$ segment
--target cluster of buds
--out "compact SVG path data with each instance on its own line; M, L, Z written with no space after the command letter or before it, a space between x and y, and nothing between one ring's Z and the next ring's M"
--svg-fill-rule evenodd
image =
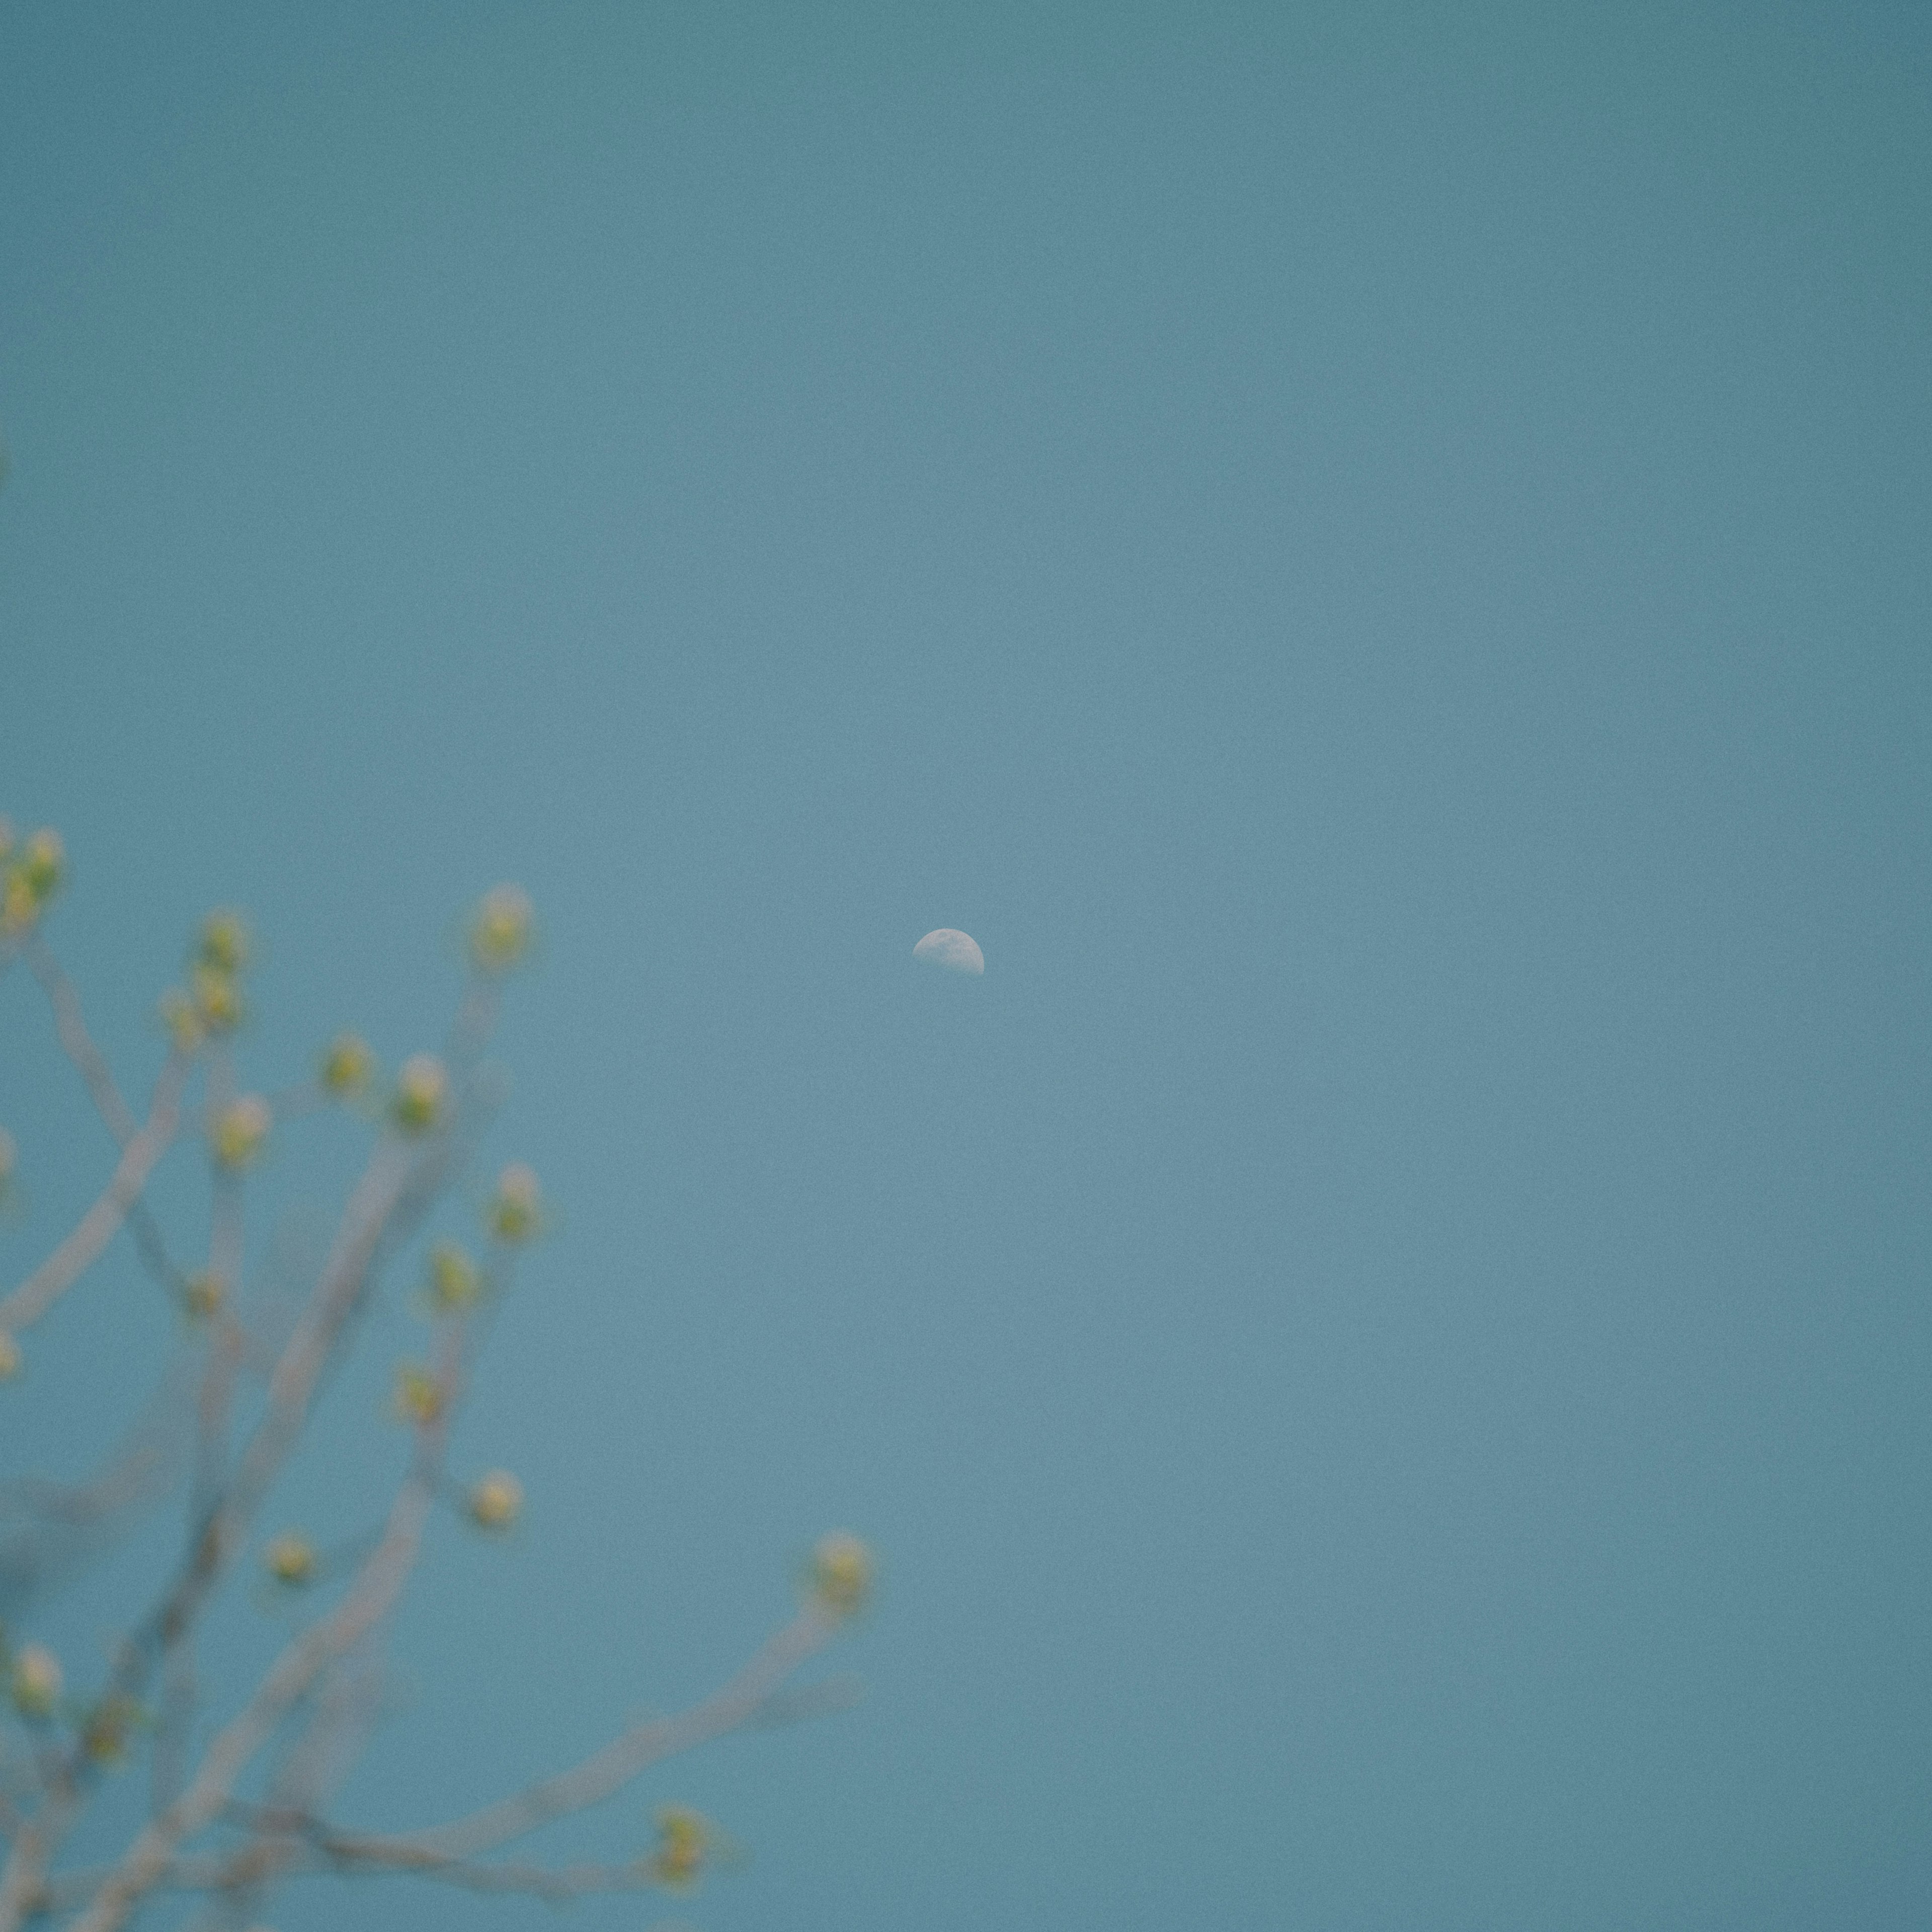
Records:
M46 1725L62 1713L65 1676L56 1653L43 1644L25 1644L0 1666L4 1671L7 1695L18 1716L32 1726ZM104 1768L114 1768L124 1760L130 1733L145 1721L145 1714L135 1699L114 1692L78 1714L76 1719L80 1750L88 1760Z
M204 920L188 956L187 986L173 988L162 997L161 1016L178 1051L191 1053L208 1039L224 1037L239 1027L247 1012L242 981L252 956L252 939L246 922L238 913L226 909L213 911Z
M486 1210L486 1222L491 1236L499 1242L514 1246L528 1241L542 1231L543 1211L541 1186L535 1171L525 1163L508 1164L501 1172Z
M209 1137L211 1151L218 1167L228 1173L238 1173L254 1163L264 1148L272 1124L272 1114L268 1102L260 1095L246 1095L235 1100L219 1111L212 1124Z
M16 844L10 823L0 819L0 940L26 934L35 925L64 882L66 867L64 844L58 832L49 827L40 828Z
M418 1136L431 1132L441 1124L446 1114L448 1097L448 1075L441 1060L425 1052L410 1056L399 1070L391 1112L396 1127L406 1135Z
M855 1616L865 1607L873 1588L875 1565L871 1549L856 1535L843 1531L830 1532L820 1538L813 1549L806 1568L806 1590L810 1600L822 1614L840 1622Z
M687 1892L695 1889L722 1842L722 1835L704 1815L686 1806L668 1806L656 1814L658 1840L656 1850L640 1863L644 1876L673 1892Z
M461 1246L454 1242L441 1241L433 1246L428 1256L427 1294L431 1309L437 1314L455 1314L466 1312L476 1303L482 1292L482 1278L476 1264Z
M262 1560L268 1576L278 1585L289 1589L301 1589L314 1581L320 1560L313 1543L299 1532L288 1529L273 1538L263 1550Z
M52 1718L58 1708L64 1687L64 1673L57 1655L45 1646L31 1644L23 1646L14 1657L9 1676L9 1690L17 1714L30 1723L44 1723Z
M515 1476L506 1471L494 1469L472 1484L466 1498L466 1510L475 1526L489 1532L502 1533L514 1527L521 1514L524 1499L523 1487Z
M520 886L504 883L491 889L482 896L472 914L468 930L468 950L476 970L489 977L500 976L519 964L528 954L534 938L534 913L530 897Z

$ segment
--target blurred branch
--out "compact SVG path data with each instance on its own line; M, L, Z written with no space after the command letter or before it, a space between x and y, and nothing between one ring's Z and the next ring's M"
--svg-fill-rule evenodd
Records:
M270 1376L266 1407L219 1501L191 1534L188 1555L160 1602L121 1646L106 1698L130 1700L139 1695L158 1658L182 1642L245 1538L262 1498L301 1436L318 1383L366 1294L372 1271L386 1240L412 1231L448 1177L455 1147L466 1146L471 1110L458 1105L450 1122L418 1143L391 1134L380 1140L345 1208L320 1279ZM435 1494L438 1471L431 1466L400 1492L382 1540L334 1617L290 1647L240 1716L217 1736L189 1786L146 1827L129 1852L103 1925L118 1924L184 1834L201 1828L212 1791L226 1798L228 1785L331 1658L326 1647L316 1654L304 1647L362 1611L390 1576L400 1590ZM0 1883L0 1932L16 1932L44 1866L74 1822L85 1795L85 1740L77 1740L62 1769L73 1802L49 1806L18 1840Z
M190 1538L212 1509L226 1477L229 1430L235 1383L244 1353L244 1338L239 1324L224 1309L214 1318L196 1405L196 1468L188 1504ZM164 1646L161 1666L164 1686L151 1765L152 1808L158 1812L173 1800L179 1791L196 1700L194 1622L183 1619Z
M288 1645L242 1711L215 1736L186 1790L143 1830L75 1922L73 1932L115 1932L142 1897L166 1880L176 1846L220 1817L240 1775L322 1672L366 1636L393 1609L413 1570L440 1480L442 1457L462 1368L462 1324L451 1323L444 1338L436 1378L445 1394L435 1416L419 1427L413 1466L394 1499L382 1540L337 1608Z
M112 1542L174 1487L186 1461L190 1405L183 1366L172 1366L134 1424L98 1471L78 1484L29 1476L0 1484L0 1612L13 1615L28 1598Z
M95 1260L121 1225L176 1132L180 1096L190 1065L185 1057L174 1052L163 1067L147 1122L127 1141L110 1184L51 1256L10 1295L0 1299L0 1332L16 1333L39 1318Z
M20 949L52 1005L58 1042L82 1078L96 1107L117 1142L124 1146L136 1135L136 1123L112 1077L106 1062L86 1028L76 991L38 932L30 931L25 937Z
M111 1180L68 1235L0 1304L0 1340L40 1318L127 1226L144 1267L164 1283L206 1337L195 1395L172 1376L166 1404L85 1484L26 1481L0 1488L0 1597L25 1595L176 1484L194 1426L186 1545L146 1614L127 1629L100 1688L64 1698L58 1658L31 1644L14 1659L11 1694L28 1726L0 1740L0 1832L13 1840L0 1877L0 1932L46 1912L75 1913L69 1932L118 1932L158 1891L202 1893L197 1926L236 1932L285 1876L412 1874L478 1893L518 1894L551 1901L686 1882L730 1846L693 1812L664 1813L658 1852L624 1864L543 1865L484 1856L550 1821L595 1806L659 1761L739 1729L790 1723L850 1706L860 1690L850 1677L789 1691L790 1676L832 1637L866 1594L872 1564L862 1544L840 1532L814 1550L809 1600L718 1691L679 1714L634 1721L579 1763L476 1811L414 1832L347 1833L325 1821L334 1790L364 1748L382 1707L386 1631L422 1555L429 1515L448 1490L444 1459L452 1416L519 1250L544 1221L536 1176L519 1163L504 1168L484 1214L490 1249L480 1269L452 1242L433 1250L428 1308L439 1316L434 1366L399 1370L398 1410L415 1424L409 1462L381 1525L328 1568L348 1580L330 1606L285 1645L251 1693L196 1754L196 1652L203 1613L236 1563L370 1302L384 1262L413 1234L469 1158L504 1085L484 1057L497 1012L501 976L526 955L532 913L520 888L500 886L480 901L467 933L471 968L441 1059L413 1054L386 1088L360 1036L338 1034L311 1081L239 1100L224 1042L243 1016L250 934L239 914L218 910L204 922L190 960L190 988L164 1001L177 1043L157 1081L147 1119L137 1124L90 1034L74 987L35 932L0 945L0 969L23 952L49 999L59 1042L121 1149ZM381 1127L319 1261L310 1259L286 1300L266 1296L267 1326L245 1322L237 1298L248 1252L242 1172L273 1124L345 1101L380 1103ZM49 1876L53 1859L98 1786L148 1720L140 1702L158 1672L149 1816L113 1863ZM183 1133L208 1136L213 1198L204 1271L182 1275L142 1197L159 1160ZM520 1486L499 1471L460 1492L461 1508L485 1529L514 1522ZM292 1531L271 1549L265 1574L280 1587L318 1580L323 1571L308 1537ZM29 913L58 884L59 841L50 832L30 841ZM242 1372L265 1380L247 1432L230 1441ZM195 1068L207 1072L199 1108L183 1104ZM240 1829L244 1841L197 1840L220 1827Z
M376 1868L341 1864L332 1857L328 1842L284 1815L262 1807L254 1811L266 1834L236 1852L171 1861L152 1888L156 1892L196 1892L230 1897L280 1880L305 1876L380 1876ZM521 1893L560 1904L581 1897L652 1889L663 1882L646 1858L624 1865L585 1864L554 1868L520 1863L453 1862L412 1868L412 1874L479 1892ZM47 1910L71 1912L97 1894L108 1875L104 1868L58 1874L44 1888Z
M808 1606L772 1636L736 1676L712 1696L682 1714L637 1722L578 1765L496 1803L442 1825L402 1834L380 1836L332 1834L326 1841L331 1857L345 1863L360 1862L416 1871L465 1861L526 1833L554 1818L587 1808L613 1794L650 1765L752 1723L787 1678L830 1640L840 1626L814 1604Z
M137 1125L101 1052L87 1029L76 989L37 929L26 934L21 947L52 1010L57 1039L82 1078L100 1115L118 1144L124 1148L137 1132ZM143 1203L137 1199L129 1205L125 1219L144 1267L166 1287L178 1287L181 1278L168 1259L156 1224ZM192 1123L184 1120L177 1123L177 1130Z
M736 1730L796 1720L850 1706L859 1694L856 1679L840 1677L788 1697L778 1690L784 1678L837 1634L838 1622L809 1607L778 1632L726 1686L688 1712L636 1724L574 1768L450 1824L407 1834L380 1836L338 1831L298 1804L224 1803L216 1808L220 1820L242 1825L254 1834L248 1844L230 1853L161 1861L144 1888L226 1893L277 1879L304 1876L395 1874L422 1876L478 1892L527 1893L556 1903L592 1893L641 1890L661 1882L646 1860L622 1865L544 1867L525 1863L478 1863L476 1855L610 1796L650 1765ZM58 1909L70 1909L98 1898L118 1870L97 1868L61 1874L52 1893ZM73 1932L106 1932L119 1918L80 1919ZM367 1678L344 1686L347 1699L368 1708Z
M416 1874L474 1892L526 1894L559 1905L586 1895L614 1894L654 1888L662 1882L647 1858L621 1865L590 1864L548 1868L524 1863L484 1863L458 1862L413 1868ZM332 1863L322 1869L352 1871L356 1868Z
M319 1384L365 1298L384 1245L412 1233L441 1189L459 1148L466 1148L478 1109L458 1105L453 1120L420 1145L396 1135L380 1139L342 1214L320 1275L269 1376L266 1406L224 1492L191 1539L188 1554L163 1599L123 1645L115 1673L114 1690L124 1695L139 1694L158 1646L164 1647L199 1615L232 1558L243 1544L260 1503L299 1438Z
M3 1873L0 1873L0 1924L13 1931L29 1916L39 1913L47 1904L46 1873L52 1855L71 1826L80 1808L80 1794L69 1780L50 1790L39 1812L17 1832Z

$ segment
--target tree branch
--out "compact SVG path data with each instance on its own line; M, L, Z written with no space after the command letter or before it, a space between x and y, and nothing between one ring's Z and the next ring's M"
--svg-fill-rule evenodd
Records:
M178 1053L171 1054L160 1076L148 1120L127 1140L110 1183L68 1237L26 1280L0 1302L0 1332L17 1333L38 1319L98 1257L136 1200L176 1131L181 1093L188 1072L188 1061Z
M336 1859L414 1870L469 1860L559 1816L584 1809L609 1796L650 1765L755 1721L785 1679L828 1642L840 1626L814 1606L808 1606L771 1637L730 1681L709 1698L681 1714L638 1721L577 1766L503 1800L444 1824L405 1834L382 1836L331 1834L326 1842Z
M97 1108L118 1143L124 1146L136 1133L136 1124L105 1060L86 1028L76 991L38 932L29 932L20 949L52 1005L58 1042L82 1078Z
M446 1396L436 1418L419 1429L413 1466L395 1498L382 1540L337 1608L287 1646L247 1705L212 1740L188 1788L142 1831L75 1922L72 1932L116 1932L142 1897L165 1881L178 1846L218 1819L232 1796L236 1780L320 1676L376 1627L397 1603L415 1566L440 1480L441 1458L462 1364L460 1324L451 1324L437 1378Z

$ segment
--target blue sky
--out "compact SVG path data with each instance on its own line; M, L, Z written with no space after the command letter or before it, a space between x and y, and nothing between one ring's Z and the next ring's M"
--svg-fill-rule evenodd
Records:
M273 1087L346 1024L394 1060L441 1032L462 906L504 877L536 897L544 958L511 998L500 1048L516 1084L490 1150L538 1166L560 1216L505 1314L456 1454L523 1477L529 1526L502 1551L446 1525L397 1634L394 1714L339 1808L354 1825L406 1825L492 1795L717 1681L786 1610L799 1550L848 1522L882 1552L882 1601L842 1658L870 1687L856 1712L712 1748L536 1849L622 1856L670 1798L715 1813L756 1855L676 1914L706 1928L1767 1928L1922 1924L1931 1911L1927 1258L1929 170L1928 18L1906 6L976 8L107 4L15 6L0 50L0 811L64 832L74 878L50 931L128 1081L159 1066L152 1004L208 905L246 906L268 946L245 1065ZM41 1330L0 1418L8 1468L75 1468L182 1334L123 1246ZM102 1179L106 1156L19 972L0 985L0 1118L20 1142L32 1212L0 1229L0 1284L22 1275ZM346 1532L378 1508L404 1446L379 1420L389 1362L420 1342L400 1278L278 1508ZM281 1136L253 1232L313 1226L351 1168L353 1131L324 1120ZM48 1607L40 1628L86 1677L152 1539ZM510 1927L541 1910L396 1882L355 1895L358 1924ZM922 974L910 949L939 925L980 941L983 980ZM244 1604L221 1626L232 1695L277 1635ZM278 1927L342 1923L326 1886L276 1900ZM575 1908L586 1929L651 1922L631 1899ZM188 1163L160 1200L186 1230L198 1196Z

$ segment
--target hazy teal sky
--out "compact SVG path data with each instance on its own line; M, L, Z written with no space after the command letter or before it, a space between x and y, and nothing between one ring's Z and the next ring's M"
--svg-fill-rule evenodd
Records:
M536 896L546 956L512 1000L501 1048L518 1084L491 1150L538 1164L562 1213L502 1323L456 1458L524 1476L530 1524L508 1552L443 1526L397 1642L396 1715L338 1808L356 1826L412 1824L494 1794L716 1682L785 1610L797 1551L848 1522L884 1552L884 1601L841 1658L872 1687L859 1711L692 1757L539 1850L622 1856L672 1798L720 1817L756 1856L677 1913L711 1932L1313 1928L1334 1932L1751 1932L1932 1922L1932 1318L1928 1316L1932 675L1932 14L1910 4L1522 6L196 4L12 4L0 58L0 811L65 832L75 879L50 930L130 1081L159 1064L151 1006L206 905L247 906L270 946L246 1064L274 1086L345 1023L394 1060L441 1030L458 908L505 876ZM6 1467L77 1468L180 1333L123 1246L44 1328L0 1417ZM0 1118L20 1138L34 1211L0 1234L0 1284L28 1268L105 1173L107 1156L20 974L0 985ZM386 1365L417 1336L399 1284L275 1514L346 1533L376 1508L404 1446L378 1419ZM279 1899L281 1929L513 1928L544 1910L399 1882ZM262 1206L326 1208L355 1137L328 1120L285 1135ZM85 1682L123 1604L107 1571L38 1621ZM922 974L910 948L942 924L984 946L983 981ZM277 1633L244 1605L222 1628L238 1660L265 1657ZM585 1932L656 1916L630 1899L577 1907Z

